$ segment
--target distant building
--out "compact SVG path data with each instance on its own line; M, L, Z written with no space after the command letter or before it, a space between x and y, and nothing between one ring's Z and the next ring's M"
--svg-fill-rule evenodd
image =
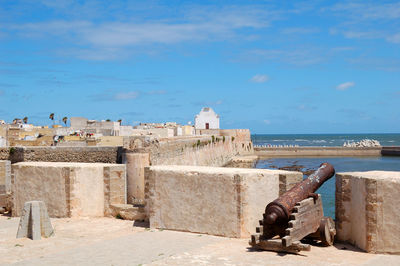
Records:
M71 117L70 120L70 128L73 130L81 130L87 133L98 134L100 134L104 136L120 136L120 128L121 126L119 122L107 121L102 121L90 120L86 118L82 117Z
M200 112L199 114L195 116L195 129L219 129L219 115L216 114L212 108L208 107L204 107Z

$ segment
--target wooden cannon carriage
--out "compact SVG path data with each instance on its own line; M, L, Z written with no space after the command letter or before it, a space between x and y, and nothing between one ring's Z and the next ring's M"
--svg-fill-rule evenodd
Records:
M252 235L249 243L253 248L280 252L297 253L301 251L309 251L311 247L307 244L302 243L299 241L306 238L313 241L320 241L321 244L327 246L332 245L336 234L335 225L333 219L329 217L324 217L321 196L314 193L324 182L334 175L334 169L329 163L323 163L317 171L285 193L277 199L267 205L263 218L260 222L260 227L256 228L256 234Z

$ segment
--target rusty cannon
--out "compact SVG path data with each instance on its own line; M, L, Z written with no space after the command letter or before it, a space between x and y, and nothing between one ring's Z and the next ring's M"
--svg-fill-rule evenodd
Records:
M332 245L336 233L333 219L329 217L324 217L323 214L321 195L315 194L315 192L321 185L336 173L332 165L328 163L323 163L315 172L301 182L297 184L278 198L266 206L263 218L260 222L260 227L256 228L256 234L252 235L251 239L249 243L253 248L282 252L297 253L303 250L310 250L310 245L299 242L304 238L314 241L320 241L324 246Z

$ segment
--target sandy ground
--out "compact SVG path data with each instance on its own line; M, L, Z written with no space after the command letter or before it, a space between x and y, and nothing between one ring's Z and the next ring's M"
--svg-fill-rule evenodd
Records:
M258 252L249 250L248 239L233 239L199 234L169 231L165 230L151 230L138 226L133 226L133 222L109 218L85 219L52 219L52 223L55 229L55 237L34 241L27 239L15 239L20 218L0 216L0 265L141 265L280 265L400 265L400 256L367 254L356 250L350 246L341 244L329 248L313 247L310 252L304 252L300 255L282 254L271 252Z

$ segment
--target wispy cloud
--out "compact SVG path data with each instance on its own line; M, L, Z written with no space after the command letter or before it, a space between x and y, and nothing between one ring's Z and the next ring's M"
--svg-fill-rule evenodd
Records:
M343 91L355 86L355 83L353 82L345 82L340 84L335 88L338 90L339 90Z
M165 90L150 90L152 91L148 91L147 94L152 95L163 95L167 93L167 91Z
M382 1L349 1L349 2L337 4L327 7L322 10L341 18L342 22L335 26L330 31L331 34L340 34L347 38L354 39L382 39L389 42L393 42L397 43L397 30L399 26L400 10L400 3L386 3Z
M124 100L135 99L139 96L139 92L135 91L131 91L127 92L121 92L114 95L113 98L116 100Z
M400 18L400 3L386 3L378 1L363 1L355 2L349 1L349 2L337 4L325 9L331 11L336 12L339 14L344 14L351 17L354 20L391 20Z
M269 80L269 76L268 76L264 74L258 74L254 76L250 79L251 82L256 83L264 83Z
M263 120L263 123L267 125L270 125L271 123L271 121L267 119Z
M69 50L59 50L60 54L67 54L92 60L100 60L113 59L121 55L121 50L134 46L159 45L157 44L167 45L185 42L192 42L206 41L206 42L231 40L243 35L242 29L258 29L268 27L270 22L274 18L272 12L255 6L246 6L244 7L228 7L224 8L208 7L202 7L190 9L178 18L171 18L163 20L148 20L142 21L138 20L134 21L105 21L98 23L83 19L50 21L42 22L33 22L21 24L10 24L0 26L1 29L16 33L23 38L44 39L56 38L75 45L76 47ZM102 53L94 53L99 50Z
M362 56L364 57L352 58L348 59L348 62L353 65L356 66L361 69L371 69L390 72L396 72L400 71L400 58L391 56L392 57L386 57L366 56Z

